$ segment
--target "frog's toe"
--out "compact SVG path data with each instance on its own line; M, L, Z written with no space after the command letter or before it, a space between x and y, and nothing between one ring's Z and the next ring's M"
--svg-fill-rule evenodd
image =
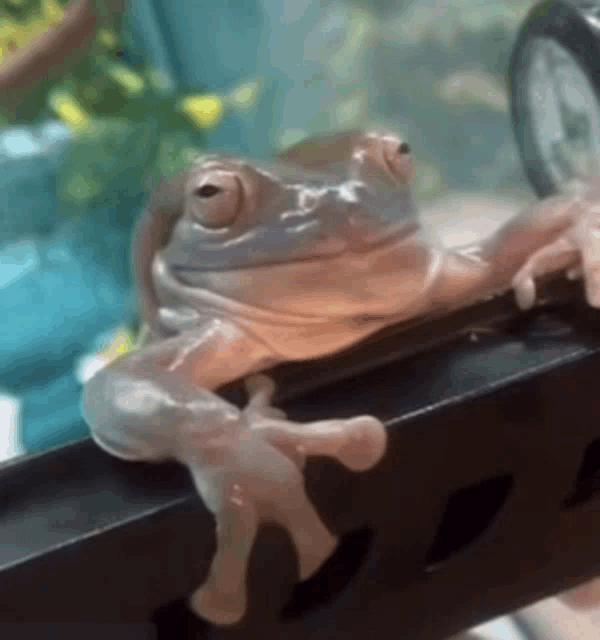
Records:
M198 615L212 623L221 626L228 626L236 624L244 617L246 608L245 593L241 592L233 594L224 594L215 589L203 585L193 593L188 602L191 609Z
M586 299L589 305L595 308L600 308L600 268L596 265L590 268L587 264L584 273Z
M253 415L252 423L262 419L286 419L286 413L282 410L271 405L272 400L275 393L276 387L274 380L265 374L256 374L246 378L245 383L246 389L249 395L249 401L245 410L248 415Z
M301 581L307 580L314 575L335 550L338 542L337 538L327 531L327 530L322 524L320 530L310 532L313 534L308 545L301 545L296 536L294 540L299 558L299 576Z
M385 427L381 421L372 416L360 416L347 420L345 425L348 441L338 451L336 457L346 466L354 471L364 471L373 467L381 460L385 452L387 443L387 435Z
M512 285L515 295L515 299L517 304L521 310L525 311L530 309L534 306L536 297L536 292L534 279L530 273L525 274L519 273L513 280Z
M279 408L270 406L263 409L262 413L266 418L273 419L277 419L286 420L287 416L286 412Z
M260 397L261 401L270 401L275 392L276 388L274 380L265 374L259 373L247 377L244 381L246 389L252 400L256 402L258 397Z
M567 279L572 281L581 278L583 275L583 270L580 264L579 266L577 266L567 270L566 275Z

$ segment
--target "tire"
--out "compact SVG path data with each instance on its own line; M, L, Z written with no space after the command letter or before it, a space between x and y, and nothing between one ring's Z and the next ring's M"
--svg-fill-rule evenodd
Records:
M508 67L508 84L511 101L512 126L521 158L529 181L539 197L545 197L560 191L561 184L600 170L600 0L549 0L538 5L529 13L518 35Z

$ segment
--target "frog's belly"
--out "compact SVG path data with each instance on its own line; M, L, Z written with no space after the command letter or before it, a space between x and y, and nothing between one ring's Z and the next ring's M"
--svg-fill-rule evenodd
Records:
M301 360L324 357L340 351L351 346L389 324L391 320L383 319L371 320L367 322L351 319L344 319L317 324L295 325L258 322L245 318L238 318L237 323L266 344L274 354L285 360Z

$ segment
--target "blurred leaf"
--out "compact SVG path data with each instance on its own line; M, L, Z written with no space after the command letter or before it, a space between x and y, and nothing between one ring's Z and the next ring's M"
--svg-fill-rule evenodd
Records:
M102 196L102 200L115 201L132 189L140 191L143 173L154 158L154 128L146 123L132 123L120 118L93 119L93 126L82 134L77 139L65 152L64 159L58 174L58 189L59 197L68 204L89 204ZM132 173L139 176L137 185L126 183Z
M260 88L260 82L256 80L252 80L243 83L232 90L228 96L228 101L234 106L240 109L248 109L252 107L256 104Z
M334 103L331 116L332 124L334 128L353 128L361 125L366 117L367 105L367 98L366 91L357 90L350 96L345 98L336 103Z
M54 0L44 0L40 3L28 0L17 3L13 0L12 4L5 4L5 11L12 19L4 19L0 27L0 65L4 57L19 49L24 49L35 39L39 37L52 28L64 18L65 10Z
M199 147L194 145L194 141L189 135L173 133L164 135L160 140L157 166L163 175L168 176L189 169L190 165L196 160L200 153Z
M91 126L91 115L85 111L72 94L65 90L58 89L50 92L48 96L48 105L53 112L57 115L66 126L75 131L83 131Z
M86 86L81 89L81 94L86 102L93 104L99 100L101 96L101 91L99 87L93 84L89 84L91 85Z
M190 121L200 129L213 127L222 119L224 111L224 104L222 99L216 94L211 94L207 95L197 95L187 96L180 101L179 109L188 117Z
M106 70L107 75L113 79L123 90L127 96L138 96L145 90L145 82L143 77L123 64L114 63L110 63Z
M201 153L202 146L201 140L197 134L188 134L180 132L172 131L161 136L158 145L156 160L150 172L151 186L156 187L163 181L182 171L188 170Z
M283 150L293 146L308 136L308 132L302 129L287 129L279 133L278 137L276 142L278 149Z
M87 177L80 173L74 173L65 188L65 190L72 202L77 203L88 201L96 195L101 192L102 188L101 184L88 175Z
M343 44L328 60L328 66L330 70L336 77L339 82L350 82L359 70L362 53L376 42L379 37L379 26L375 17L363 10L354 9L351 13L347 25L346 37Z
M293 146L308 136L308 132L303 129L286 129L280 132L277 138L276 144L278 149L282 150Z
M167 72L161 69L149 69L146 73L148 81L151 87L160 93L165 95L169 95L175 90L175 81Z
M25 46L29 38L28 35L27 30L11 21L6 21L0 25L0 65L4 58L21 47Z
M132 350L134 342L135 336L132 330L128 327L122 326L117 331L110 345L105 350L100 352L99 356L108 363L112 362Z
M97 36L97 41L101 44L106 48L110 50L114 49L117 45L119 41L117 34L111 29L107 28L103 28L98 31Z

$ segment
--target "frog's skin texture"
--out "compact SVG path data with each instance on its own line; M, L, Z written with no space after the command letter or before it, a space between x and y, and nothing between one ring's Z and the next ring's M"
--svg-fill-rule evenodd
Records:
M420 235L419 220L408 189L413 170L410 148L400 137L386 131L368 131L314 140L288 152L285 163L271 168L229 157L203 157L189 173L155 193L151 207L140 223L134 248L137 282L145 323L144 344L95 375L84 387L83 409L96 443L111 453L126 460L178 460L188 466L198 491L217 521L217 550L207 581L191 596L191 608L208 620L224 625L236 623L244 616L246 563L260 522L272 520L286 527L296 546L301 580L310 577L333 551L337 541L320 520L304 491L302 469L308 455L329 455L356 472L374 467L386 452L386 432L381 422L372 416L324 420L308 424L293 423L271 405L273 382L261 372L279 363L326 356L350 346L387 325L432 312L449 311L515 286L519 303L524 309L535 301L534 276L581 263L590 303L599 307L600 214L594 210L597 187L587 185L526 210L485 241L454 251L433 247ZM251 400L242 411L214 393L220 386L244 377Z

